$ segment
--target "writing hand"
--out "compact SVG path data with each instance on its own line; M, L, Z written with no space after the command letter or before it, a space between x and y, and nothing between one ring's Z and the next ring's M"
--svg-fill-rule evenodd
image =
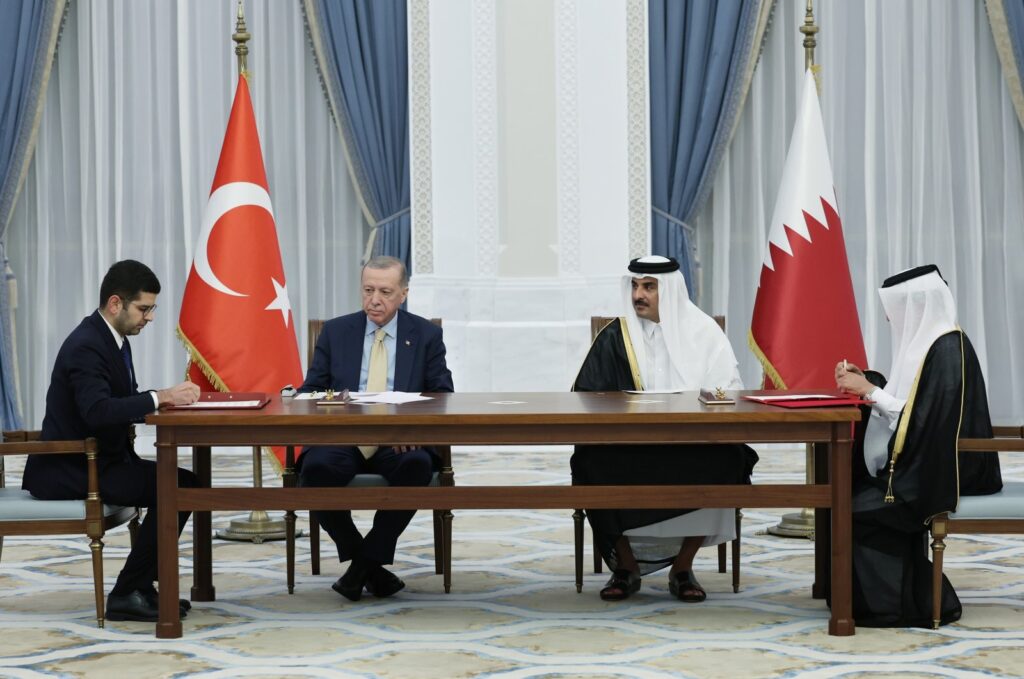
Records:
M171 406L188 405L197 401L200 394L199 386L191 382L187 381L175 386L157 391L157 396L160 406Z
M857 365L845 361L841 361L836 364L835 371L835 379L838 381L845 373L850 373L863 376L863 371Z
M847 372L842 375L837 377L836 382L839 389L845 392L854 394L862 397L868 395L876 387L868 381L861 373Z

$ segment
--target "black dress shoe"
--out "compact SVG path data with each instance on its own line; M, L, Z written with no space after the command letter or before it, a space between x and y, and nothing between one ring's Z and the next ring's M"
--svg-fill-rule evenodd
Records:
M159 593L155 588L151 588L148 590L142 591L148 602L153 608L159 608ZM191 610L191 602L186 599L179 599L179 617L183 618L187 617L187 613Z
M136 590L124 595L109 594L106 611L106 619L113 621L126 621L157 622L159 616L157 606L150 603L144 593Z
M351 601L360 601L363 589L366 584L373 565L360 559L353 559L348 569L332 586L334 590Z
M404 589L405 583L397 576L382 566L377 566L370 571L365 585L368 592L374 596L380 598L388 597Z

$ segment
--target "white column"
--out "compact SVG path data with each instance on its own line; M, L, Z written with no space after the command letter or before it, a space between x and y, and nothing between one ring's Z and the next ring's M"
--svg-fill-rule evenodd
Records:
M649 242L649 180L645 3L610 0L411 0L409 4L412 169L413 273L409 309L426 317L443 317L449 361L458 391L556 391L568 389L590 343L589 316L621 314L619 279L629 258L644 253Z

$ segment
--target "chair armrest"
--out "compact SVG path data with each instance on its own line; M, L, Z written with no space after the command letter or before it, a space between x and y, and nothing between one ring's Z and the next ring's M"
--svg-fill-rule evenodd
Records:
M961 438L958 442L958 450L965 452L991 452L995 451L1012 452L1024 452L1024 428L1017 426L993 426L994 438Z
M91 451L97 452L95 439L90 438L85 440L6 442L0 444L0 455L59 454L89 453L89 442L92 442Z

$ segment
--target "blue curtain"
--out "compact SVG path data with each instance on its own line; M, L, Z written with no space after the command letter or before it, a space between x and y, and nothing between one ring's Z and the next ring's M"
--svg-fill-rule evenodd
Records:
M15 202L29 164L48 79L65 4L64 0L23 0L15 2L0 2L0 253L3 259L0 274L0 418L3 429L22 428L22 422L16 396L10 315L11 307L8 286L13 279L4 250L6 229L14 210Z
M1020 122L1024 126L1024 0L986 0L986 8L1005 79Z
M405 0L304 0L303 6L316 60L334 118L339 127L356 187L368 219L373 226L371 253L394 256L405 262L410 271L410 183L407 45L407 16Z
M713 184L714 176L739 115L749 86L749 74L757 57L764 26L758 20L768 0L649 0L649 22L652 194L652 253L678 258L692 298L697 292L692 281L694 261L689 221L698 212Z

